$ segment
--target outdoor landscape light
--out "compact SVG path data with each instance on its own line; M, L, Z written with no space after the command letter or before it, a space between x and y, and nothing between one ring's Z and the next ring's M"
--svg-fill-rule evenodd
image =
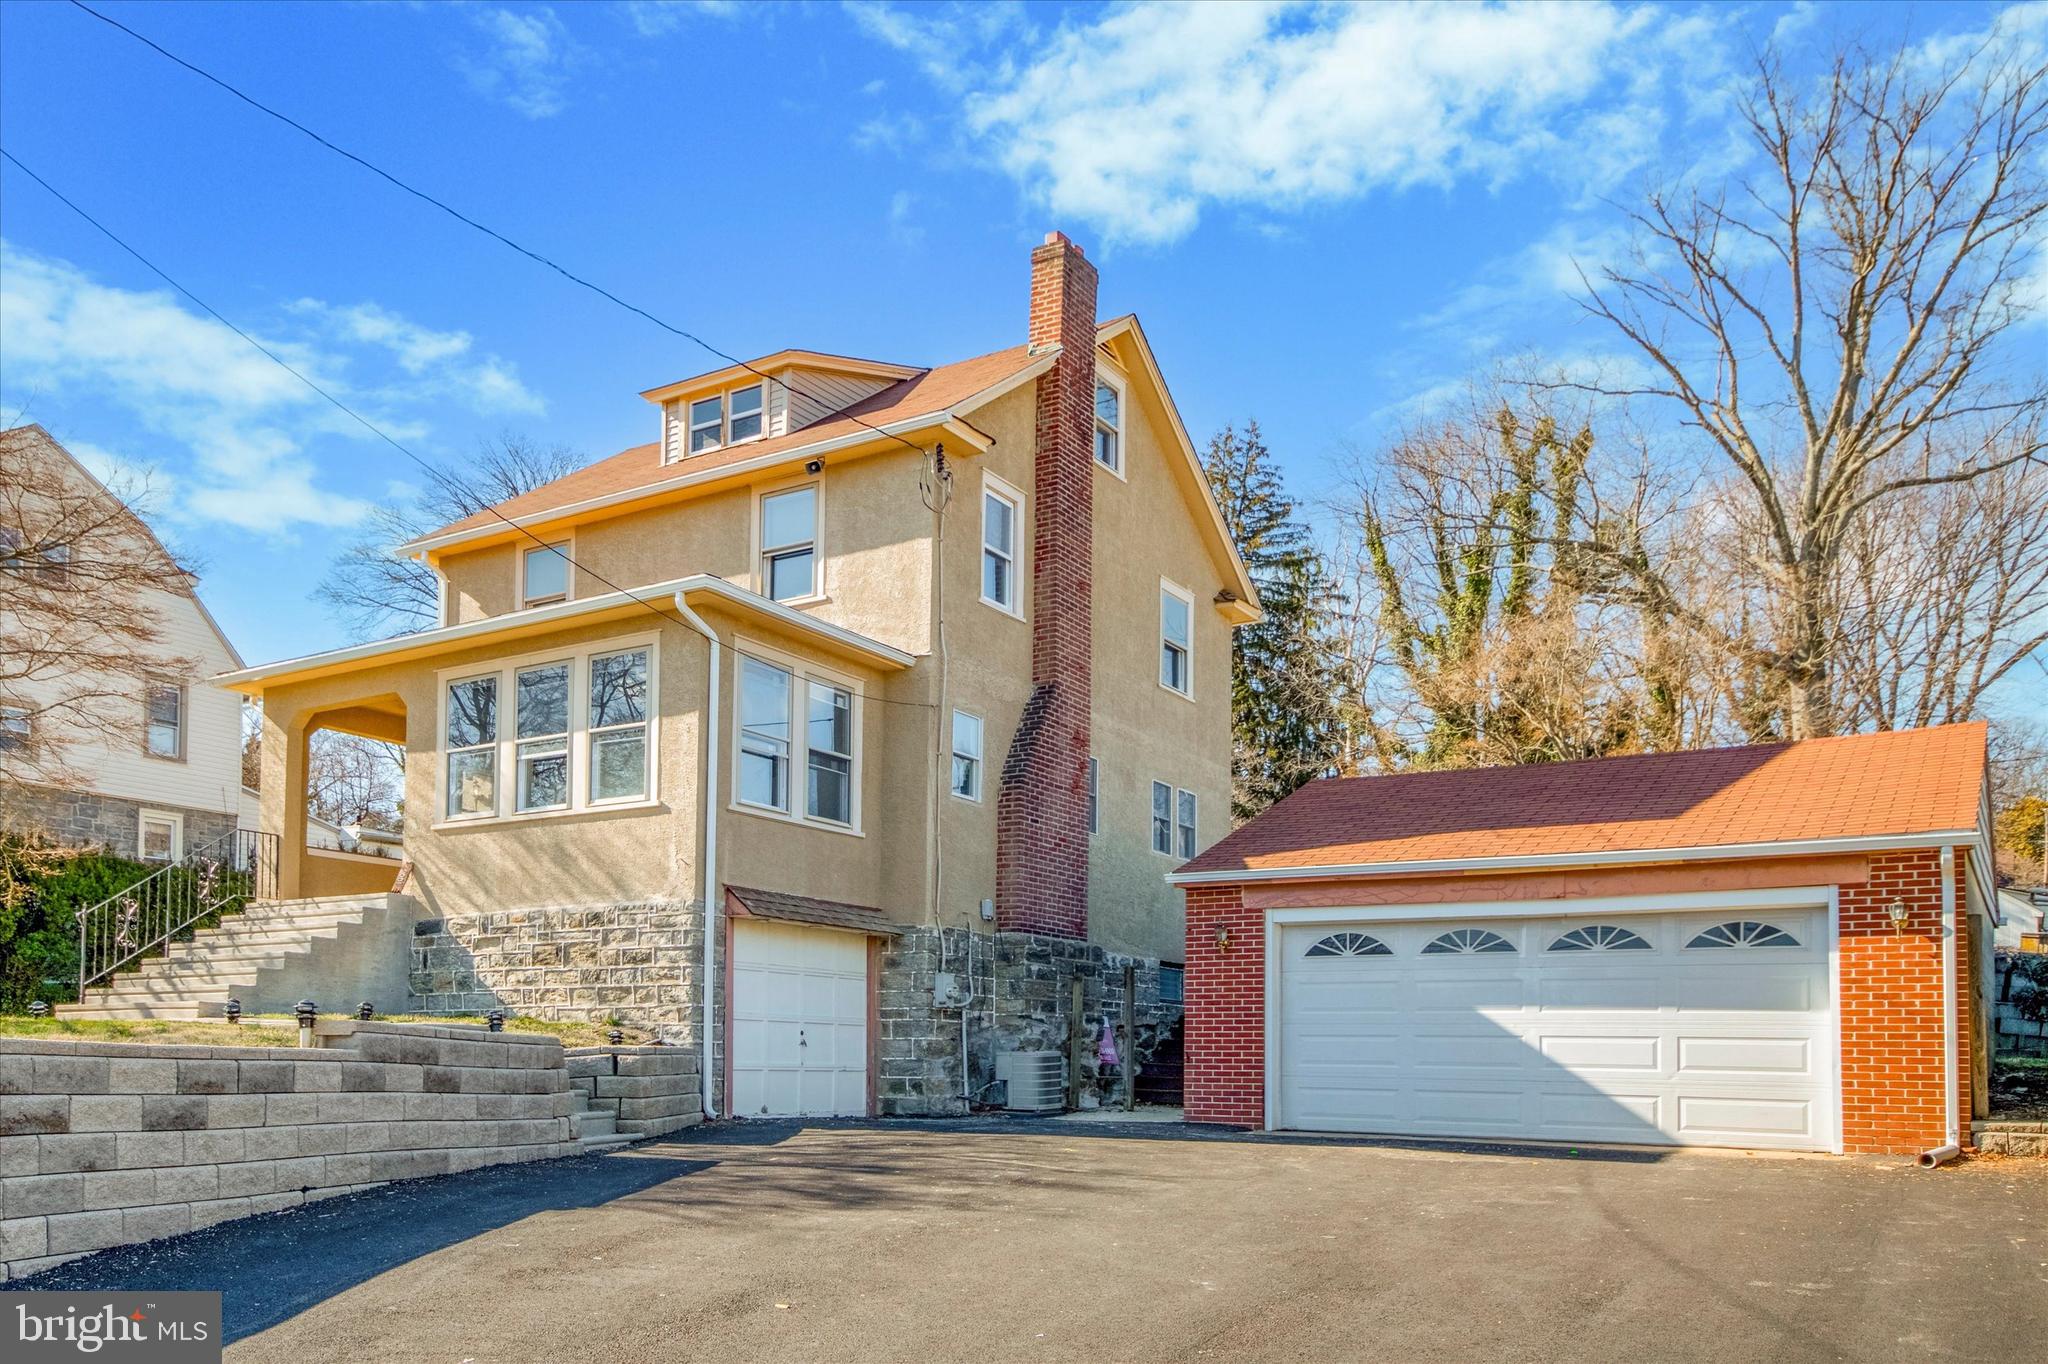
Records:
M32 1017L41 1018L48 1016L49 1012L49 1006L45 1001L37 1000L30 1003L28 1012Z
M501 1009L493 1009L486 1016L487 1028L492 1033L502 1032L504 1026L505 1014Z
M312 1030L317 1016L317 1004L311 1000L302 1000L296 1005L295 1013L299 1028L301 1048L310 1048L313 1044Z
M1895 898L1887 907L1887 911L1896 931L1902 931L1906 925L1909 915L1908 905L1901 899Z
M370 1021L374 1015L374 1007L372 1001L362 1001L359 1005L357 1013L358 1019L362 1021Z
M615 1046L624 1044L624 1035L622 1030L618 1028L613 1028L608 1033L607 1037L608 1043Z
M232 1025L238 1025L243 1011L241 1001L237 998L231 998L225 1002L224 1015L228 1023Z

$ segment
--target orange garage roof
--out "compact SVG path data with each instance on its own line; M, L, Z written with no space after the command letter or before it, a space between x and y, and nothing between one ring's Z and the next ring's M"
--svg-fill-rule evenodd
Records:
M1472 769L1310 782L1181 868L1177 876L1342 867L1369 870L1377 864L1545 857L1960 832L1977 828L1985 776L1987 725L1978 723L1754 746L1514 767Z

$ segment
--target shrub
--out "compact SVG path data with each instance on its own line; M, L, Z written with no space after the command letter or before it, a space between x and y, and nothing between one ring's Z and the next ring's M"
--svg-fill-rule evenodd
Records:
M21 1013L34 1001L61 1002L75 999L78 966L76 913L147 877L156 868L100 850L57 848L39 840L0 836L0 1012Z

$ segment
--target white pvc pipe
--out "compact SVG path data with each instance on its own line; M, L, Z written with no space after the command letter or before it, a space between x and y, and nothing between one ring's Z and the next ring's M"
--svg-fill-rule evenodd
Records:
M702 1035L700 1062L703 1116L708 1120L717 1117L717 1087L714 1074L715 1043L715 988L717 957L716 909L720 891L717 875L717 834L721 675L721 645L717 635L687 603L679 590L672 599L680 617L709 642L709 673L706 722L704 728L705 778L699 795L704 809L702 850L704 922L703 930Z
M1921 1153L1916 1159L1917 1166L1924 1169L1931 1169L1957 1157L1960 1152L1960 1147L1952 1142Z
M1942 899L1942 929L1943 1021L1946 1131L1944 1146L1926 1154L1930 1157L1945 1149L1952 1154L1960 1144L1960 1125L1958 1108L1956 958L1955 860L1953 845L1944 845L1940 851L1940 891ZM1923 1165L1941 1163L1922 1156Z

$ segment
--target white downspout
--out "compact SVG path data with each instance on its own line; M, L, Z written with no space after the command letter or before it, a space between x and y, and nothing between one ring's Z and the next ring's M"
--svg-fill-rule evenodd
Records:
M706 1120L717 1117L717 1087L714 1071L715 1048L717 939L716 926L720 889L717 873L717 834L721 676L721 644L717 635L687 603L680 589L672 598L679 616L709 642L709 679L704 743L707 773L700 794L704 809L702 862L704 903L701 1072L703 1113Z
M1943 1145L1922 1153L1917 1159L1922 1168L1931 1168L1956 1157L1960 1146L1960 1125L1957 1093L1956 954L1955 861L1953 845L1945 845L1940 850L1940 890L1941 900L1943 1032L1944 1054L1942 1071L1944 1078L1945 1141Z

